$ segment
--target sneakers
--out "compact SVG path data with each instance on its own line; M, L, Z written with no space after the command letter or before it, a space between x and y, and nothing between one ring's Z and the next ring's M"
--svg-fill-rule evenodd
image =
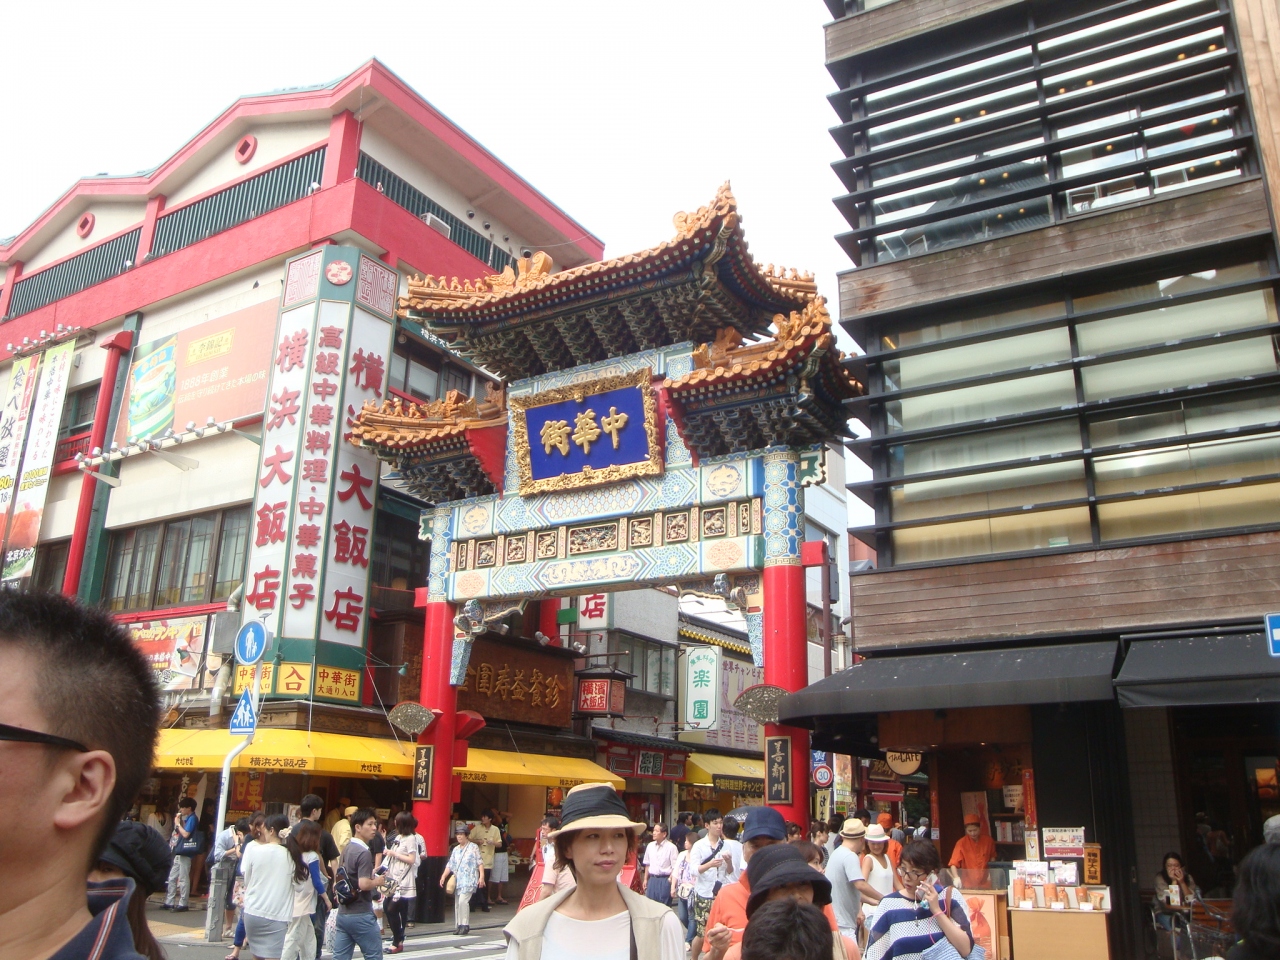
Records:
M185 905L179 905L171 908L173 912L189 912L189 907Z

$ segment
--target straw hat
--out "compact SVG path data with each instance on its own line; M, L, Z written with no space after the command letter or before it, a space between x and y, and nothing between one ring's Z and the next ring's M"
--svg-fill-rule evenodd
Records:
M574 787L566 793L561 810L561 827L547 835L550 840L566 832L594 828L618 828L630 830L638 834L646 830L648 825L631 821L625 804L610 783L585 783Z
M889 839L883 827L877 823L866 828L865 838L868 843L881 842L885 842Z
M848 839L856 839L866 836L867 830L866 826L857 818L850 818L845 820L839 832L840 837Z

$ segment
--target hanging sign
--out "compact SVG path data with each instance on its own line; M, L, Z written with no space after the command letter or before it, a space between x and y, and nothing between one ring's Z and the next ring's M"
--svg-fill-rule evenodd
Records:
M904 776L916 773L920 769L922 762L922 754L918 752L902 751L885 751L885 761L890 770L895 774Z
M430 745L417 745L415 752L415 762L412 783L412 796L414 800L431 801L434 747Z
M5 547L2 578L6 582L21 580L31 575L50 477L58 442L58 435L75 344L72 339L46 350L16 492L14 496Z
M764 739L766 744L765 763L765 801L769 804L787 805L793 803L792 776L792 741L790 736L768 736Z
M37 354L14 361L3 409L0 413L0 532L5 525L13 499L27 434L32 402L35 395L40 355Z
M713 645L691 645L686 648L685 686L683 699L684 705L684 727L690 730L708 730L717 727L719 715L720 667L720 648Z

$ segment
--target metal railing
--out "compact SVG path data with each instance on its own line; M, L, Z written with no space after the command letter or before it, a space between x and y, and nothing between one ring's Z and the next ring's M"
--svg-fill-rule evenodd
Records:
M358 174L359 178L417 217L424 219L430 214L448 226L450 240L497 272L514 262L514 258L460 219L373 158L362 152L359 157Z
M69 259L22 278L15 283L9 311L9 319L19 317L120 274L132 266L136 258L141 231L140 227L106 242L93 247Z
M157 220L151 255L157 257L176 251L306 196L321 179L326 148L322 147L305 155L267 170L251 178L196 202L162 215Z

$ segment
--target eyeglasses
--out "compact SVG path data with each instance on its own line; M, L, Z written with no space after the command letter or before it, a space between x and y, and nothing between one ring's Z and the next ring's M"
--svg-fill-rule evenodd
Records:
M36 743L82 752L88 752L91 749L76 741L50 734L0 723L0 741L8 741Z
M921 871L905 868L899 868L899 875L905 880L918 879L922 880L928 876L928 871Z

